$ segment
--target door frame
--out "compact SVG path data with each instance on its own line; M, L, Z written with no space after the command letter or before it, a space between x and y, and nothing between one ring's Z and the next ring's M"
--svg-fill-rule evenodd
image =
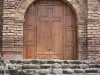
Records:
M74 52L74 60L76 60L77 59L77 50L78 50L78 47L77 44L78 42L77 42L77 20L78 20L77 14L74 12L75 10L69 2L66 1L66 2L62 0L60 1L63 1L65 4L67 4L72 10L74 14L75 17L75 30L76 32L75 33L76 40L75 40L75 50L73 52ZM25 49L24 49L25 47L24 47L24 35L23 35L23 59L25 59ZM35 3L37 0L31 3L28 7L28 9L32 3ZM23 28L24 28L25 20L23 24ZM24 29L23 29L23 34L24 34ZM25 13L24 18L26 14L26 12ZM26 11L27 11L27 10Z

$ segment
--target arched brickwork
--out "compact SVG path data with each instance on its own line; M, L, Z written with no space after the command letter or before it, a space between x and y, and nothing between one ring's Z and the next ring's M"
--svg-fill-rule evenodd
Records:
M80 19L81 21L83 17L84 18L85 15L82 15L84 11L85 14L85 10L81 3L77 0L61 0L69 4L75 12L77 16L78 22ZM24 20L24 15L26 11L30 4L34 2L35 1L37 0L22 0L19 4L17 8L16 9L16 13L15 11L16 17L17 19Z
M78 38L77 45L77 52L78 50L77 55L77 59L87 59L87 50L86 52L87 48L87 35L86 20L86 13L84 8L80 2L79 0L61 0L63 1L70 5L75 12L77 19L77 23L76 21L77 25L77 40ZM34 2L35 1L37 0L22 0L19 4L17 8L16 7L15 18L15 26L17 26L18 25L19 27L19 23L22 28L23 26L24 20L24 16L26 11L30 4ZM19 35L19 37L23 38L23 32L23 28L22 31L19 32L22 33L22 35ZM21 39L16 39L22 42L23 43L23 40ZM80 39L83 39L85 41L80 41ZM23 51L23 48L20 49ZM81 28L82 26L82 30ZM23 46L23 44L21 45Z

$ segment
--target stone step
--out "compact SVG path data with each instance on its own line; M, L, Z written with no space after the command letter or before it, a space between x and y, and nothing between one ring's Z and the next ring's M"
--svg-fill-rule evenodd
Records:
M43 75L50 74L100 74L98 70L94 70L90 69L86 70L82 69L73 69L75 70L71 69L25 69L23 70L9 70L9 74L11 75L15 74L13 75L30 75L34 74L32 75L37 74Z
M68 64L100 64L100 61L87 60L83 61L79 60L9 60L10 63L15 64L13 63L19 64L23 63L24 64L32 64L30 63L35 64L52 64L56 63L63 64L61 63Z
M65 69L66 68L77 69L81 69L94 68L100 68L100 64L95 65L97 64L93 65L95 64L88 64L90 65L84 64L60 64L56 63L54 64L21 64L23 65L19 64L5 64L8 65L8 68L16 67L20 67L19 66L23 69L42 69L55 68L60 68Z
M0 73L3 75L100 75L100 61L88 60L81 61L79 60L5 60L5 61L1 59L0 61L5 69L2 69ZM0 67L2 67L1 65Z

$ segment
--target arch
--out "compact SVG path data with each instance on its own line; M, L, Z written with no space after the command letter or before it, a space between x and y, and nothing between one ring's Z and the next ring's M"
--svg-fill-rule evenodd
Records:
M20 20L24 20L24 16L26 11L31 4L32 3L38 0L22 0L19 4L17 8L16 9L16 13L15 11L16 17L16 19ZM76 15L77 21L82 20L83 16L84 17L81 13L86 11L85 10L82 6L80 2L77 0L61 0L63 1L71 6L73 10ZM81 11L80 12L80 10L81 10Z
M76 16L76 25L80 27L77 28L78 35L77 33L76 38L81 39L82 38L87 39L87 35L86 37L87 33L86 23L87 25L86 21L86 19L87 13L86 15L86 10L82 5L80 2L80 0L61 0L64 2L68 4L73 10ZM15 25L19 25L23 27L23 24L25 20L24 17L26 12L28 8L33 2L38 1L36 0L21 0L21 1L17 7L15 13ZM84 59L83 55L84 56L86 55L82 52L80 51L84 51L87 49L83 49L83 47L87 48L87 45L84 45L85 42L77 41L77 45L78 43L77 48L77 52L80 54L77 54L77 59ZM19 36L23 38L23 35L21 35ZM23 33L23 29L22 31L19 32ZM84 34L81 34L82 31ZM20 41L23 43L23 40ZM82 30L81 28L82 26L83 28ZM81 29L81 33L79 30ZM23 47L22 50L23 52Z

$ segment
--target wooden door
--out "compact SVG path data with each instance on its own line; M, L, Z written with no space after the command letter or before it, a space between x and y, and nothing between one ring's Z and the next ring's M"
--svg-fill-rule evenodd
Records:
M75 19L74 14L69 6L62 2L63 1L57 0L41 0L36 2L31 5L26 13L25 17L24 34L24 58L27 59L75 59L76 43L76 38L75 33L76 35L75 26Z
M33 59L37 58L35 57L36 51L36 22L37 24L36 16L37 18L36 13L36 5L31 5L26 14L25 17L24 31L24 59Z
M37 31L37 58L40 59L63 59L63 52L62 48L63 48L62 46L63 42L62 37L63 31L62 27L63 29L63 19L62 21L63 17L63 8L61 4L61 2L59 2L59 5L55 3L55 4L53 3L57 1L44 1L46 2L40 1L37 6L38 12L37 16L38 15ZM45 4L43 3L48 2ZM60 13L57 13L58 12Z
M65 11L64 18L65 22L63 23L65 23L64 28L64 47L65 45L64 50L64 59L70 60L71 59L76 59L76 29L75 20L75 16L72 10L69 6L65 4Z

